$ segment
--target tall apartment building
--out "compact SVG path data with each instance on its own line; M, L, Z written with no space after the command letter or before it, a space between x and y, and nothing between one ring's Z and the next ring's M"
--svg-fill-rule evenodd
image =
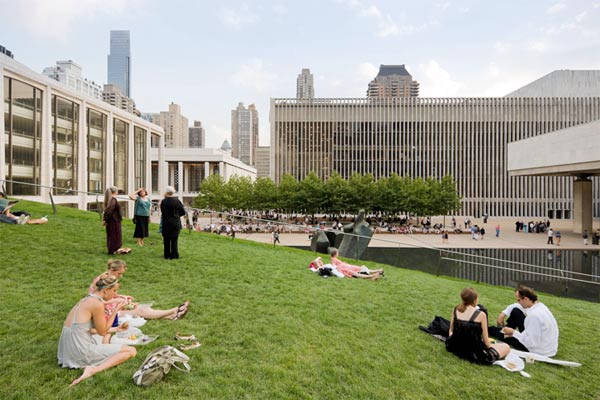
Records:
M202 125L202 121L194 121L194 126L189 128L189 147L194 148L205 148L205 129Z
M169 106L168 111L162 111L158 114L151 114L153 123L162 127L165 133L164 138L165 147L176 148L185 148L189 147L189 138L188 119L181 114L181 106L172 102Z
M248 165L254 165L255 159L255 149L258 145L259 136L258 135L259 123L258 112L254 104L250 104L247 109L241 101L236 109L231 111L232 152L232 156L240 160Z
M310 99L314 98L314 79L313 74L310 73L310 69L302 69L302 73L298 75L297 80L297 91L296 98L301 99Z
M131 61L130 38L130 32L127 30L112 30L110 33L110 53L108 56L108 76L107 83L116 85L121 88L122 93L126 96L132 98L131 83Z
M130 98L123 94L119 86L112 84L106 84L102 93L102 97L103 101L123 110L125 110L133 114L140 116L140 114L137 110L135 106L135 102Z
M377 76L368 84L367 97L372 98L385 98L408 97L418 97L419 93L419 83L415 81L406 69L404 64L400 65L381 65Z
M66 61L57 61L55 66L48 67L44 68L42 74L55 80L67 86L78 93L83 93L97 99L102 99L102 86L92 81L82 77L82 67L70 59Z
M448 174L456 180L458 192L462 197L462 206L459 215L479 216L485 214L508 217L512 216L571 219L573 215L573 178L561 176L511 176L507 170L506 155L508 143L583 124L600 119L600 86L596 80L594 93L590 92L587 83L599 77L584 70L573 80L565 73L562 78L552 75L548 81L524 88L530 97L472 98L385 98L375 102L370 99L314 99L311 103L289 98L271 100L271 176L277 183L286 172L300 180L313 171L326 180L334 170L347 179L354 173L371 173L377 180L395 173L401 176L442 178ZM593 177L593 213L596 218L600 216L600 178ZM556 93L556 98L539 95L540 87L548 93ZM546 84L557 85L558 91L549 91ZM568 83L572 90L560 89ZM532 154L536 158L544 155Z

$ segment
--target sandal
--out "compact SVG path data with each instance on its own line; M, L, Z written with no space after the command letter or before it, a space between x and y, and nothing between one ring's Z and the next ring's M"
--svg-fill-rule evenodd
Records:
M177 320L181 319L186 315L189 310L189 305L190 301L188 300L185 301L185 302L178 306L178 308L175 316L173 319L173 320Z
M194 334L190 335L183 335L178 332L175 335L175 339L178 340L193 341L197 341L197 339Z
M202 344L198 341L194 341L192 344L186 345L180 345L180 349L185 351L200 347L201 345Z

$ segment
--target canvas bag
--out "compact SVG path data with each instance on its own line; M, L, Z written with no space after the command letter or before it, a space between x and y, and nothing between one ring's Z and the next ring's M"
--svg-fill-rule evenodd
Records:
M152 351L146 358L138 370L133 375L134 384L141 386L149 386L161 380L170 370L172 366L180 371L189 372L191 368L188 363L189 359L187 355L173 347L168 346L162 346Z

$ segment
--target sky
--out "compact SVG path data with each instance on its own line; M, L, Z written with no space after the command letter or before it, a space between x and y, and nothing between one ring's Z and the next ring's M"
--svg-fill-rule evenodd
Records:
M239 103L256 104L259 113L260 145L269 145L269 116L270 98L295 97L297 76L305 67L315 75L315 97L365 97L368 84L376 75L380 64L404 64L420 86L421 97L503 96L557 69L600 69L600 0L410 0L356 0L248 1L226 0L0 0L0 43L15 54L15 60L38 72L60 60L72 60L83 67L83 76L100 84L106 83L111 30L130 30L131 36L132 70L132 96L141 112L166 111L171 102L178 103L191 124L198 119L206 129L206 147L220 147L225 139L231 141L231 112Z

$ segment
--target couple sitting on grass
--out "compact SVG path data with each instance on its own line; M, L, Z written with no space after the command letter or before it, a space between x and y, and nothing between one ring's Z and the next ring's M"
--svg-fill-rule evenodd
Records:
M501 312L497 320L498 327L488 327L487 313L478 305L479 297L477 291L472 288L464 288L461 292L462 303L454 308L450 325L449 336L446 341L447 350L466 360L483 364L490 364L505 357L510 351L509 343L515 349L551 357L557 354L559 330L555 319L550 311L543 303L539 302L534 290L525 286L521 286L514 292L517 302ZM488 333L491 333L504 343L491 343ZM507 326L504 326L506 316L509 316Z
M349 264L343 261L338 258L338 250L335 248L330 248L330 254L331 260L329 264L324 264L320 256L310 264L311 271L318 272L323 276L334 275L341 278L346 277L351 277L363 279L377 280L384 275L384 269L370 270L365 266L358 266Z
M137 304L132 302L133 297L118 294L119 280L127 269L125 262L118 260L108 260L108 271L95 278L89 290L89 295L79 301L70 311L65 321L59 342L57 357L60 365L65 368L84 368L83 374L72 382L71 387L99 372L120 364L135 356L137 351L132 346L110 343L110 336L113 332L126 330L127 326L118 326L118 314L125 315L138 316L149 319L157 319L161 318L175 320L183 318L188 311L189 300L179 306L166 310L155 310L149 307L141 307ZM102 344L98 344L92 334L97 334L103 336Z

